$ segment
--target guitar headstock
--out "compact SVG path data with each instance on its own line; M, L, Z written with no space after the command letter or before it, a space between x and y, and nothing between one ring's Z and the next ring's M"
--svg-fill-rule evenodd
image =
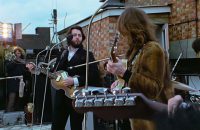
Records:
M14 53L13 52L9 52L5 54L5 60L12 61L16 59L16 57Z
M118 31L115 35L115 38L111 48L110 55L113 62L117 62L116 55L117 44L119 40L119 33Z
M15 54L13 52L9 52L5 54L5 60L12 61L17 63L26 64L25 60L20 58L17 58Z

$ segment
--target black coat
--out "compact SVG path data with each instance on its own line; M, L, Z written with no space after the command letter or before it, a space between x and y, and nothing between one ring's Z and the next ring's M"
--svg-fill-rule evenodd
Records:
M79 48L74 55L70 61L68 61L68 51L61 53L61 54L57 59L57 61L55 65L54 71L63 70L69 73L68 74L68 75L74 77L72 76L78 75L79 86L83 86L85 85L86 73L86 66L84 65L85 66L70 69L69 67L72 67L78 65L87 63L86 62L86 55L87 51L82 48ZM91 64L90 63L89 68L88 85L93 86L101 86L100 81L100 76L97 64L95 63L96 64ZM90 51L89 56L89 61L95 61L95 59L92 53Z
M6 66L6 70L7 74L8 77L25 75L26 69L25 65L23 64L11 61L7 61L5 62ZM16 92L16 94L19 90L19 85L20 79L16 78L14 79L7 79L7 82L8 92Z
M65 125L67 120L70 114L70 118L71 128L72 130L76 130L81 129L82 125L83 118L83 114L77 113L74 109L72 105L72 99L68 98L65 94L63 90L57 90L55 94L55 97L53 111L52 130L60 130L65 128ZM86 52L83 48L79 48L74 55L70 61L68 61L68 51L64 51L57 59L57 61L55 65L54 71L63 70L67 72L69 76L73 76L78 75L79 86L83 86L85 85L86 73L86 66L70 69L68 68L70 67L78 65L83 64L86 62ZM90 64L89 66L89 70L88 85L95 86L100 86L100 78L98 69L97 64ZM92 53L89 53L89 61L95 61L94 57Z

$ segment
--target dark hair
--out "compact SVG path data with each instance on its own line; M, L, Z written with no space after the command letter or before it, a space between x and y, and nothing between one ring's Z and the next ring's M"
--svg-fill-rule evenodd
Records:
M197 39L193 41L192 46L192 47L196 53L199 53L200 49L200 38L197 38Z
M71 34L73 29L76 29L81 31L82 37L82 41L84 41L86 37L85 36L83 32L83 31L82 27L75 25L77 26L73 26L68 30L67 35Z

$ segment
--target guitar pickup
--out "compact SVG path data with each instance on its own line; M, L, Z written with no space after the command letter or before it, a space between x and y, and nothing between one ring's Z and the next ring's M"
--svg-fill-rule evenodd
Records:
M56 79L57 82L59 82L61 78L61 76L59 74Z

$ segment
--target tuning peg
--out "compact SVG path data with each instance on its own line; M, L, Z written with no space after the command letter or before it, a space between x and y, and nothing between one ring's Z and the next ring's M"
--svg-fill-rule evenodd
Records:
M112 98L106 98L104 101L104 106L113 106L114 104L114 99Z
M124 104L124 97L119 97L115 98L115 104L113 105L118 106L123 106Z
M135 100L136 96L129 96L131 97L127 96L125 100L125 104L123 105L127 105L130 106L135 105Z
M84 107L84 103L85 99L84 98L80 99L77 98L75 101L75 107Z
M126 94L131 92L131 88L127 87L126 87L122 89L122 93Z
M99 98L95 97L94 104L94 106L103 106L104 98Z
M89 107L94 106L94 98L87 98L85 101L85 105L84 103L85 106L83 107Z

